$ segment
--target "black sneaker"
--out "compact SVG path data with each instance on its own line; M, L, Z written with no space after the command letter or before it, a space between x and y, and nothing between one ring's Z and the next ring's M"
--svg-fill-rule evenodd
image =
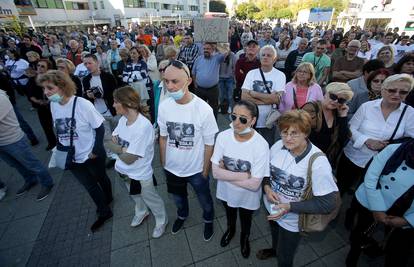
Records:
M176 234L182 229L184 222L185 221L179 218L177 218L174 223L172 227L171 233L174 234Z
M213 223L205 223L204 226L204 235L203 233L204 241L206 241L206 242L210 241L214 234L214 232Z
M43 200L43 199L47 198L47 197L49 194L53 186L54 185L47 187L46 186L42 186L36 200L39 201Z
M29 183L25 182L25 183L16 193L17 196L20 196L24 194L37 184L37 182Z
M106 221L107 221L114 216L113 215L111 211L108 215L104 216L99 216L98 218L90 228L92 232L96 232L98 229L104 225Z

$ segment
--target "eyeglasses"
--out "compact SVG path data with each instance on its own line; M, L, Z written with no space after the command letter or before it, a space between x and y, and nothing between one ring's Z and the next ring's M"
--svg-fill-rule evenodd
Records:
M184 70L188 77L190 77L190 75L187 71L185 67L185 64L182 62L178 60L171 60L169 64L168 64L166 68L171 65L177 68Z
M301 137L301 133L299 132L293 131L290 133L289 133L286 131L282 131L280 134L282 138L286 138L290 136L291 138L295 139L299 137L300 135Z
M238 118L240 122L240 123L245 124L247 124L247 118L241 117L242 116L237 116L233 114L231 114L231 119L232 121L236 121L237 119Z
M391 89L384 89L390 94L394 94L398 93L400 96L404 96L408 95L409 91L407 90Z
M384 80L378 79L374 79L370 82L375 83L381 83L382 84Z
M338 97L336 94L330 93L329 92L329 97L332 101L336 101L340 104L343 104L347 102L347 99Z

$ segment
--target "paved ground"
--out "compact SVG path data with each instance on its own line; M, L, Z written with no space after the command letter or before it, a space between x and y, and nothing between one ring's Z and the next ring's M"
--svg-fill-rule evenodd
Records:
M227 248L220 248L219 241L226 227L224 209L215 198L215 234L211 242L204 242L202 238L203 227L200 207L194 194L190 189L190 216L185 223L185 230L174 236L170 233L172 223L175 218L175 209L172 199L167 193L164 175L160 166L157 151L153 166L159 183L158 190L165 202L170 223L165 234L159 239L151 239L155 219L151 216L140 226L132 229L129 225L133 215L133 202L129 197L125 187L113 171L108 172L113 184L114 197L113 208L114 218L96 233L92 234L88 229L96 217L95 207L87 194L70 173L57 170L50 170L56 184L51 195L43 201L36 203L35 198L40 187L38 186L22 197L15 197L16 190L22 185L23 180L16 171L10 168L5 163L0 162L0 176L9 188L7 197L0 203L0 266L157 266L277 266L277 260L257 261L254 255L258 249L269 247L271 240L269 228L265 218L265 212L263 208L255 212L251 233L252 254L248 260L241 257L238 234ZM343 212L325 233L313 234L303 239L295 257L295 266L344 266L344 260L349 248L347 244L348 233L343 227ZM36 112L30 111L25 99L19 98L19 106L25 118L32 126L42 143L32 149L43 163L47 164L50 155L44 150L46 142L38 122ZM360 266L381 266L381 261L362 257ZM229 125L225 117L219 116L219 125L223 129ZM212 192L215 197L215 182L211 181ZM343 205L347 206L348 198Z

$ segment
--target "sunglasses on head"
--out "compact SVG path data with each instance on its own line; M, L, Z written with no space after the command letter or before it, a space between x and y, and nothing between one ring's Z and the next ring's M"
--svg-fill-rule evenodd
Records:
M336 94L330 93L329 92L329 96L332 101L336 101L340 104L345 104L347 101L347 99L338 97Z
M185 66L185 64L178 60L171 60L170 62L164 70L169 66L171 66L171 65L177 68L184 70L188 77L190 77L190 74L189 74L184 66Z
M240 122L240 123L245 124L247 124L247 118L241 117L242 116L237 116L233 114L231 114L231 119L232 121L236 121L237 119L238 118Z

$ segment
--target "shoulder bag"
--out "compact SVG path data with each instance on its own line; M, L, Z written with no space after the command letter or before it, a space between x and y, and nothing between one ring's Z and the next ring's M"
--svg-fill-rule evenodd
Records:
M73 168L74 162L75 151L75 147L73 143L74 127L74 116L77 99L77 97L75 97L72 109L71 119L69 123L70 123L70 145L68 146L64 146L58 141L56 146L53 151L50 162L49 163L49 168L55 167L59 168L63 170L67 170ZM57 140L59 140L58 137Z
M340 210L341 204L342 203L339 192L335 192L335 206L334 210L327 214L299 214L299 228L300 232L319 232L325 230L328 225L338 214ZM307 171L307 186L303 195L302 200L308 200L313 198L312 185L312 165L315 160L320 156L324 156L324 152L319 152L312 154L309 160Z
M275 126L276 122L281 115L281 114L278 109L278 105L272 105L272 109L267 116L265 122L265 124L268 129L272 129ZM269 93L267 94L271 94L271 90L269 89L266 81L262 70L259 68L260 73L266 90Z

